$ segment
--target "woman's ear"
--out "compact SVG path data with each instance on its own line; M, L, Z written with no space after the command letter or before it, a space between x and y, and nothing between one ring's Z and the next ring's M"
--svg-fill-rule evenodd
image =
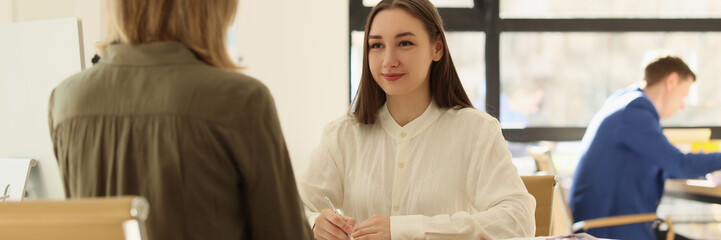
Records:
M444 44L442 40L441 42L441 36L439 35L435 43L434 48L434 52L433 61L436 62L440 60L443 56L444 52Z

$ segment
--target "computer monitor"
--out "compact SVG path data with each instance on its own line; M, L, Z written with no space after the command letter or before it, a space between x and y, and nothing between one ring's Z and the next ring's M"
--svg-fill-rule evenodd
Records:
M48 104L51 91L67 77L84 69L81 22L77 17L51 20L6 24L0 24L0 158L13 158L36 159L38 164L31 171L27 189L29 199L61 199L65 197L63 185L58 168L51 141L48 119Z

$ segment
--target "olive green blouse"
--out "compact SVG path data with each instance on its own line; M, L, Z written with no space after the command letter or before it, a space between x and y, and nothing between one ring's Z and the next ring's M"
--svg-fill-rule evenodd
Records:
M147 44L115 44L108 46L99 64L68 78L54 90L50 100L49 118L52 139L67 195L72 198L101 196L142 195L149 200L151 209L147 226L151 239L301 239L313 238L301 207L291 165L273 100L267 88L257 80L239 73L212 67L198 60L188 48L177 42L156 42Z

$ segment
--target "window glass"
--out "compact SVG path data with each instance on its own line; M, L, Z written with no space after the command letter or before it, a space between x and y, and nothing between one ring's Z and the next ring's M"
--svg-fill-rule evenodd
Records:
M531 32L529 33L502 33L501 38L500 54L501 80L501 124L506 128L541 127L585 127L606 98L615 91L642 81L644 67L654 58L669 54L681 57L697 75L698 80L691 89L686 101L686 107L674 116L662 122L665 126L721 126L721 94L716 93L721 85L721 68L717 67L721 59L721 44L721 33L650 33L642 32L620 33L583 33Z

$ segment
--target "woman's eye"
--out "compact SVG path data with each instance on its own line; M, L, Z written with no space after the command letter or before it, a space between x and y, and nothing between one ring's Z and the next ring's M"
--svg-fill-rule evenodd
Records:
M407 41L403 41L398 45L403 46L411 46L414 44L411 42Z
M379 43L374 43L370 45L370 48L380 48L383 46Z

